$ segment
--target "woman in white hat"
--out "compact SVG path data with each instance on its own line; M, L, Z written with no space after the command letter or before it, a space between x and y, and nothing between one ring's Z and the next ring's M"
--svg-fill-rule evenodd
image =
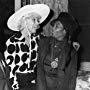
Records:
M47 5L43 4L35 4L33 5L27 5L23 7L11 16L8 20L7 24L10 29L14 31L18 31L18 32L7 40L6 45L6 49L4 53L6 62L9 67L10 71L9 80L11 88L11 89L16 90L37 90L35 89L36 83L36 69L37 55L38 57L37 50L38 46L37 41L38 38L39 40L39 35L35 35L37 29L39 29L39 24L41 24L47 17L50 11L50 9Z

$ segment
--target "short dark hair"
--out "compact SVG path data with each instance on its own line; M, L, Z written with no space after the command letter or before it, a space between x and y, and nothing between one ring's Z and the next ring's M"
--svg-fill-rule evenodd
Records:
M73 31L75 31L77 29L78 25L75 19L72 15L67 12L61 12L58 17L50 22L50 25L53 27L54 26L56 22L60 21L61 22L63 26L67 33L68 31L69 35L72 35Z

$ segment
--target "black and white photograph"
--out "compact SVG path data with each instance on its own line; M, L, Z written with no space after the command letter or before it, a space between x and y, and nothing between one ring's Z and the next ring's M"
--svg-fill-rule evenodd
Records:
M90 0L0 0L0 90L90 90Z

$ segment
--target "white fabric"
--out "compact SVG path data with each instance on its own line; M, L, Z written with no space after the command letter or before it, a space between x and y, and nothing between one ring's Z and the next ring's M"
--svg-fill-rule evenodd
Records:
M77 77L76 84L76 89L74 90L90 90L90 73L89 73L85 75L81 75Z
M80 70L86 71L90 71L90 62L81 62Z

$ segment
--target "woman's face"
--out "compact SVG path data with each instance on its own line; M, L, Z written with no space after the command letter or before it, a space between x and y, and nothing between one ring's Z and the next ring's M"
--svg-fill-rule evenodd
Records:
M39 27L40 21L40 16L31 16L27 18L26 21L26 25L29 32L30 33L36 33L36 31Z
M55 22L52 33L53 33L53 35L56 39L61 40L65 37L66 33L66 32L61 22L60 21L56 21L58 22Z

